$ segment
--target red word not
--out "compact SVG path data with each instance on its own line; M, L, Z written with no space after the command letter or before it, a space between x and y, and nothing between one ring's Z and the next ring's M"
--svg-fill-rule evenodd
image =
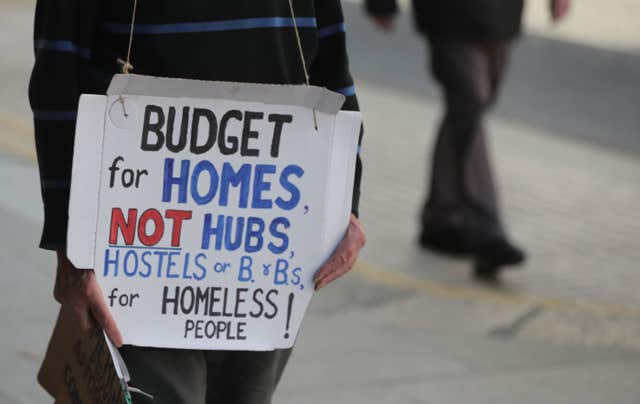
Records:
M109 243L116 246L118 240L118 232L122 235L125 245L134 245L137 228L137 236L141 243L146 246L153 246L159 243L164 235L165 225L165 218L171 220L171 246L176 247L180 245L182 225L184 220L190 220L192 217L192 212L183 210L166 210L164 217L157 209L149 209L144 211L138 219L138 209L129 209L126 219L121 208L112 208ZM149 221L153 223L153 229L149 232L148 225Z

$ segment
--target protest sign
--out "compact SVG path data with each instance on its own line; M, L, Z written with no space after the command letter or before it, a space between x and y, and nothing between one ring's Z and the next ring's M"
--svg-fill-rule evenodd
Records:
M291 347L314 289L313 274L330 255L348 226L360 117L360 113L339 111L345 97L318 87L205 82L117 74L106 96L82 95L77 123L69 214L68 256L78 268L94 268L102 291L127 344L179 348L265 350Z
M69 318L61 311L58 317L45 357L38 374L38 380L40 384L55 400L55 404L123 404L128 402L129 395L126 377L121 374L119 367L124 365L117 363L119 356L115 351L111 351L102 331L97 327L86 333L79 334Z

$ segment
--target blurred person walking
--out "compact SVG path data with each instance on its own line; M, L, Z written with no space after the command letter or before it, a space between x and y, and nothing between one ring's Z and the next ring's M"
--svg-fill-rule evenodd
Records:
M525 253L508 239L502 220L487 148L483 121L485 113L495 101L504 75L511 46L520 33L524 0L413 0L414 16L418 31L425 36L430 51L432 74L442 88L445 105L445 113L439 128L433 154L430 190L422 211L419 244L425 248L451 255L471 255L474 260L474 275L480 279L495 279L502 267L519 264L525 260ZM366 0L366 8L378 27L386 32L392 29L394 16L397 12L397 0ZM550 0L550 10L553 21L561 19L569 10L570 0Z

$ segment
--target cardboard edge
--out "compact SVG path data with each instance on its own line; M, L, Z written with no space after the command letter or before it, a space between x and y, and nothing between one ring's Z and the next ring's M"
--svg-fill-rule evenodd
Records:
M330 176L343 179L341 191L338 189L337 182L334 190L332 196L337 196L341 193L342 198L329 198L327 203L334 203L327 209L341 212L341 216L334 219L327 223L325 236L328 248L335 248L341 240L350 220L352 197L353 199L353 186L355 174L355 168L359 134L362 121L362 116L360 112L354 111L342 111L337 116L335 122L334 136L340 136L340 134L345 134L352 137L345 139L334 139L333 146Z
M107 91L107 95L132 95L166 97L178 98L182 97L208 99L220 99L250 102L259 102L264 104L301 106L334 115L339 112L345 100L345 95L321 87L308 85L289 85L209 81L186 79L146 76L131 74L116 74L113 78Z
M345 125L350 125L351 129L348 133L352 133L356 134L353 138L349 139L356 152L353 159L348 167L348 171L345 177L346 182L345 185L346 205L348 213L344 225L344 227L348 226L351 210L353 198L353 188L355 177L357 155L360 153L358 143L363 120L361 111L342 111L336 120L336 126Z
M102 95L84 94L80 97L74 144L74 154L72 170L72 180L68 214L69 218L67 238L67 255L76 268L85 269L93 268L94 262L95 240L95 234L97 223L97 214L99 187L99 174L101 161L99 157L101 153L107 101L107 97ZM96 155L94 159L85 158L89 155ZM89 111L101 111L93 113Z
M61 333L60 324L61 313L58 314L49 342L47 343L47 347L44 359L40 365L36 378L38 383L51 397L55 399L57 394L57 390L53 375L61 368L58 364L50 359L50 353L56 348L53 342L56 336Z

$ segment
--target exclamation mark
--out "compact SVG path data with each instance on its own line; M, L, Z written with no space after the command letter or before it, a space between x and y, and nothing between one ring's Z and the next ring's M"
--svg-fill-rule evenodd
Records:
M285 338L289 338L289 332L291 314L293 301L294 299L294 295L295 294L291 293L289 294L288 303L287 316L286 327L286 331L284 335Z

